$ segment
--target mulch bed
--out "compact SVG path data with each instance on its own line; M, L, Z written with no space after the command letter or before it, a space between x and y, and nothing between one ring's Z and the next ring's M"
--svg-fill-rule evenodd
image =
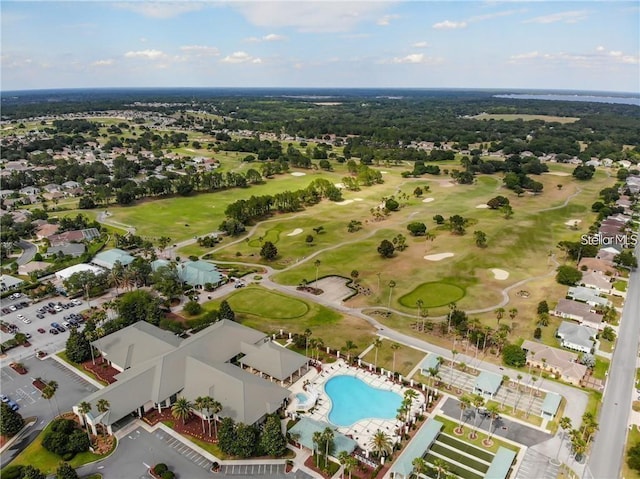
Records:
M12 363L11 362L10 367L19 374L24 375L28 373L27 369L17 363Z
M41 379L37 378L32 383L33 386L37 389L41 391L46 387L46 383L44 383Z
M95 365L92 360L88 360L82 363L82 367L86 370L94 374L101 380L110 384L116 382L115 376L121 372L109 365L107 361L103 357L99 357L95 359Z
M143 420L150 425L155 425L159 422L170 421L174 424L173 429L178 433L194 437L198 439L213 444L218 442L215 436L215 427L213 423L211 425L211 437L208 433L209 429L208 421L204 421L204 428L205 432L203 435L202 421L199 417L194 415L183 423L173 417L170 408L166 408L160 413L155 409L149 411L144 414Z

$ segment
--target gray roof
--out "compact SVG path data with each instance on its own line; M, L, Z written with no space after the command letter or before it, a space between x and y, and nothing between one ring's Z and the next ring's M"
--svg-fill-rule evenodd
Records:
M594 347L594 340L590 338L597 336L597 330L578 324L566 321L563 321L558 328L558 336L562 337L564 341L590 348Z
M571 287L568 290L567 296L573 299L580 301L591 303L595 303L603 306L607 306L609 304L609 300L598 295L598 294L594 289L588 288L581 286Z
M505 479L509 476L509 471L516 457L516 453L511 450L500 446L489 468L484 477L486 479Z
M96 348L102 352L108 360L123 369L137 365L157 356L173 350L179 345L182 339L171 332L162 330L145 321L139 321L131 325L97 340L92 343Z
M5 289L9 289L17 286L25 282L22 279L14 277L9 275L3 275L5 274L1 275L0 276L0 283L2 283L3 284Z
M475 382L474 389L478 389L491 394L495 394L499 388L502 382L502 376L497 374L486 371L482 371L477 378Z
M228 362L242 351L243 346L263 342L266 336L261 332L228 320L222 320L189 338L183 340L146 322L139 322L94 342L94 345L107 353L106 357L121 366L125 365L130 367L116 376L117 382L90 396L91 401L104 397L112 404L111 413L100 420L106 424L111 424L150 401L159 403L175 395L183 396L192 401L199 396L207 395L219 400L223 407L220 414L251 425L265 415L277 411L290 391ZM112 402L114 396L118 397Z
M414 468L412 463L414 459L422 457L439 435L443 427L443 423L433 419L430 419L423 425L412 439L398 458L393 464L389 473L400 475L407 478L412 475Z
M299 435L298 443L309 449L314 450L315 446L313 442L313 434L316 432L323 432L327 427L334 431L334 455L337 456L340 452L345 451L349 454L354 451L357 446L357 442L341 433L336 430L335 426L325 422L311 419L307 417L302 417L288 432Z
M240 360L242 364L249 366L279 380L284 380L290 376L307 363L308 359L304 356L300 354L285 348L274 342L269 341L263 343L258 346L252 344L242 343L242 350L246 355Z
M556 414L561 402L562 397L555 393L551 392L547 392L545 398L541 407L542 412L552 417Z
M76 257L81 256L85 252L86 248L84 244L80 243L70 243L56 246L52 246L47 249L47 255L56 255L61 252L64 256L65 255Z
M124 267L131 263L135 258L123 250L116 248L108 250L98 253L95 257L92 262L98 265L109 269L113 268L116 262L120 262Z

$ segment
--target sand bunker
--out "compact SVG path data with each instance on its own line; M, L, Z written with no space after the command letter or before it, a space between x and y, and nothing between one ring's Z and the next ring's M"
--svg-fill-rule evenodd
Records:
M381 174L388 174L388 171L381 171Z
M553 171L555 172L546 172L542 174L546 174L555 176L559 176L563 177L570 176L570 174L566 172L557 172Z
M489 205L485 204L479 204L474 208L481 209L486 209L490 208Z
M429 261L439 261L454 256L454 253L448 252L444 252L446 253L442 253L429 255L424 256L424 260L425 259Z
M360 202L358 201L363 201L363 199L361 198L354 198L354 201Z
M289 236L295 236L301 234L303 231L303 229L299 228L297 228L291 232L286 235Z
M346 188L344 187L346 186L342 183L336 183L334 184L337 188L342 189Z
M578 226L582 221L583 220L577 219L570 219L564 223L565 225L571 227Z
M491 271L493 274L495 279L498 280L504 280L508 279L509 275L509 272L502 269L493 268Z
M453 187L456 185L452 182L447 180L448 181L440 181L439 183L441 187Z
M306 173L302 172L292 172L291 175L294 176L300 177L301 176L306 176Z
M340 202L336 202L335 204L340 205L346 205L350 204L354 202L355 201L350 199L348 200L344 200Z
M422 203L427 203L431 202L435 200L435 198L430 197L432 198L427 198L423 199Z

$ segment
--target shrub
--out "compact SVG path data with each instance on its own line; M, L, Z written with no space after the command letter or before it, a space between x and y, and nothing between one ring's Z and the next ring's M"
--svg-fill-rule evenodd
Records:
M165 471L161 476L162 479L173 479L175 478L175 474L171 471Z
M14 411L5 403L1 403L0 416L0 432L3 436L12 437L20 431L24 425L24 421L22 417L18 412Z
M539 327L537 327L534 332L534 338L536 339L540 339L542 334L541 328Z
M194 316L200 314L202 311L202 306L196 301L192 300L188 302L187 302L184 307L184 311L188 314Z
M502 353L503 361L506 365L516 367L523 367L526 363L526 353L520 346L513 344L509 344L504 347Z
M156 475L161 475L167 471L168 469L167 465L163 463L158 463L160 464L155 465L153 469L154 473L158 474Z
M73 459L75 455L75 453L73 452L67 452L63 454L61 456L64 461L69 461Z
M22 471L24 466L20 465L11 465L2 470L2 478L5 479L17 479L21 478L22 474Z

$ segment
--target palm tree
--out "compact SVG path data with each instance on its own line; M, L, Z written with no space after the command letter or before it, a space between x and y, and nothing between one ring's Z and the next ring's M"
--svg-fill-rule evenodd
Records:
M451 351L452 355L452 360L450 366L450 378L449 387L451 388L453 385L453 374L455 358L459 352L456 350L454 349Z
M314 262L314 265L316 269L316 276L315 285L317 288L318 279L319 267L321 263L322 262L318 259L317 258Z
M517 377L517 393L518 395L513 407L513 412L515 415L516 408L518 404L521 397L520 382L522 380L523 376L520 374L518 374Z
M338 459L341 465L343 465L342 476L343 479L344 479L344 473L346 469L347 457L348 459L349 455L346 451L342 450L338 455Z
M459 402L460 412L459 425L457 429L456 427L456 430L458 434L462 434L463 430L463 414L465 410L469 408L471 404L471 400L468 396L464 395L460 398Z
M396 284L397 283L393 280L390 280L388 284L389 288L388 309L390 306L392 295L393 289L395 288Z
M197 409L200 414L202 426L203 434L205 434L204 414L204 410L206 407L205 405L206 401L206 397L200 396L195 399L194 403L194 407Z
M347 340L345 344L345 349L347 353L347 360L348 362L352 359L351 358L350 350L355 349L358 347L353 341L349 340Z
M392 365L392 370L395 375L395 368L396 352L400 347L400 345L396 343L393 343L390 347L393 352Z
M217 438L217 428L218 414L222 408L222 404L218 401L211 397L207 396L205 399L205 409L207 409L207 420L209 424L209 436L211 436L211 415L215 416L214 417L214 430Z
M421 317L422 315L422 308L424 304L423 300L422 299L418 299L416 302L416 306L418 310L418 316Z
M309 328L306 328L304 332L305 340L305 356L308 356L308 351L309 337L311 336L312 332Z
M353 470L355 469L358 464L358 460L354 457L352 456L348 456L345 462L344 466L349 475L349 479L351 479L351 475Z
M374 434L371 439L369 445L374 453L379 456L386 456L391 454L393 450L393 447L391 439L388 434L380 429L378 429Z
M499 415L499 410L497 404L493 403L490 403L486 408L490 418L489 432L488 439L490 441L493 434L492 428L493 426L493 422Z
M570 418L565 416L560 419L559 424L559 425L562 430L561 443L561 447L558 449L556 457L556 461L558 461L560 452L561 449L565 438L566 432L567 431L572 429L572 425L571 420Z
M376 337L375 342L374 340L373 346L375 349L374 368L378 369L377 368L378 349L382 346L382 340L378 337Z
M319 431L317 431L313 433L312 438L313 444L315 445L316 451L316 467L320 466L319 465L319 451L320 445L322 441L322 433Z
M172 416L177 419L181 420L184 426L186 420L191 416L192 403L184 397L179 397L176 401L171 408Z
M479 415L479 409L484 405L485 401L484 397L478 394L475 394L472 399L472 403L476 410L474 417L474 425L472 434L472 438L475 439L477 436L477 419Z
M82 401L78 406L78 411L82 416L89 440L90 444L91 442L91 438L88 425L88 422L85 416L87 414L91 411L92 407L92 406L89 402L85 401Z
M57 415L56 417L60 416L59 406L58 405L55 396L58 389L58 383L55 381L50 381L45 387L42 391L42 397L50 401L52 398L56 405Z
M443 459L438 458L434 459L433 464L437 472L437 479L440 479L442 473L446 474L448 472L448 468L447 461L446 463Z
M54 396L55 394L55 390L51 386L47 385L42 390L41 394L44 399L48 400L53 413L53 409L51 405L51 400Z
M504 406L507 398L510 391L509 385L510 381L510 379L508 375L503 375L502 378L502 383L505 384L505 393L502 400L501 409L504 410Z
M434 390L434 385L436 378L439 378L439 372L438 368L433 367L428 369L430 388Z
M425 459L421 457L416 457L412 462L412 464L414 468L415 473L418 478L422 475L426 474L426 473L428 469L428 465Z
M509 310L509 315L512 320L514 320L518 313L518 309L514 307L510 309Z
M502 307L498 308L495 311L497 322L499 324L505 312L505 309Z
M97 409L100 414L106 413L110 408L110 404L108 400L104 399L101 399L97 401L96 406ZM103 425L103 430L107 431L104 427L104 423ZM106 436L106 431L105 434Z
M333 447L334 431L330 427L326 427L322 433L322 439L325 444L325 469L328 464L328 456L330 451Z

